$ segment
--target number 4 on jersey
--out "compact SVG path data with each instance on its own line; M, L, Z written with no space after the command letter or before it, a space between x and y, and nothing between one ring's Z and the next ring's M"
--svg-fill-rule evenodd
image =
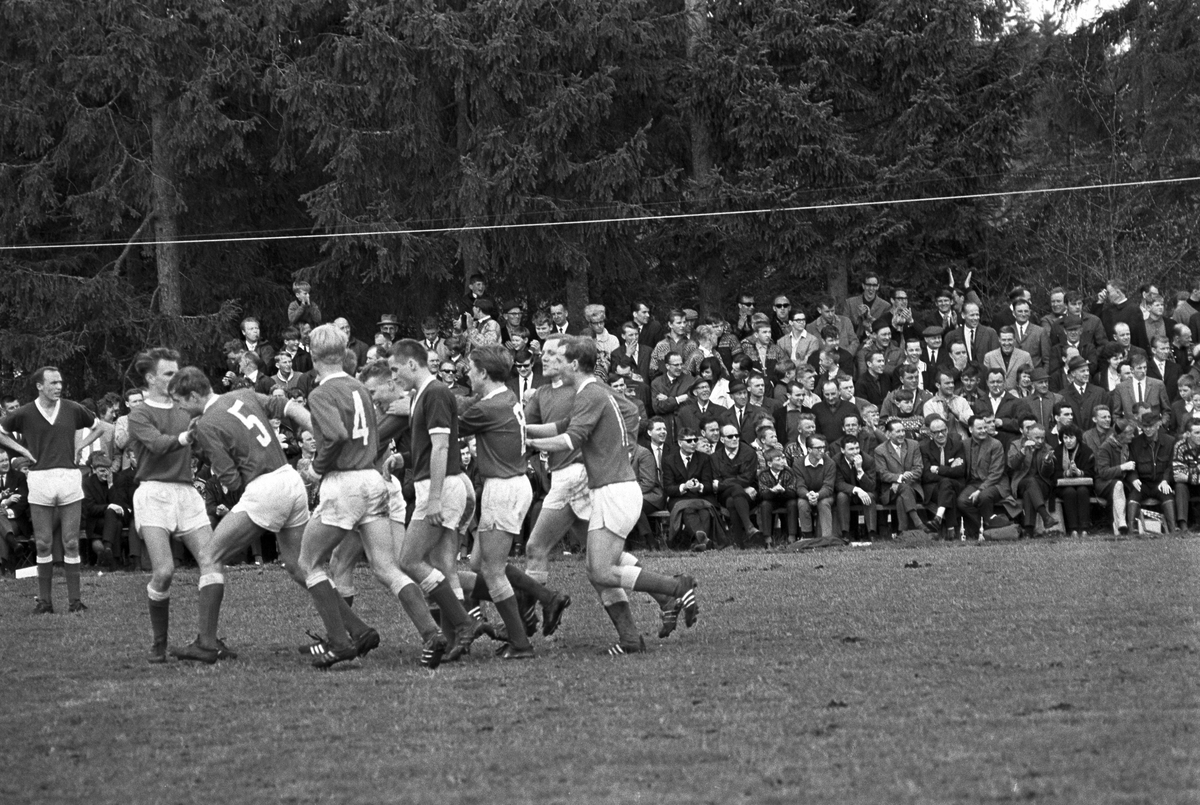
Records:
M359 392L354 392L352 396L355 408L354 413L352 433L352 438L357 439L361 437L362 442L365 447L369 442L369 428L362 396Z

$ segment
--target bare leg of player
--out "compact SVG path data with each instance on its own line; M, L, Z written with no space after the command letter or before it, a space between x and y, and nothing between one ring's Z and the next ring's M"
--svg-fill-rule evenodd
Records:
M335 587L349 606L353 606L353 599L356 592L353 579L354 571L360 559L366 556L358 529L347 533L346 537L334 550L330 558L329 571Z
M327 525L314 518L308 522L303 535L299 559L301 570L305 577L305 583L326 629L328 647L333 654L347 655L339 659L352 659L350 652L354 647L342 616L341 609L345 604L331 582L324 568L336 546L345 538L347 531Z
M401 548L400 569L419 584L422 591L434 601L455 632L455 643L446 659L455 660L466 651L474 638L475 622L467 613L461 600L461 589L457 589L457 574L455 568L458 545L457 530L414 519L410 523Z
M532 530L526 545L526 573L536 581L544 585L548 583L551 551L564 537L577 519L569 505L561 509L548 509L543 506Z
M698 611L694 594L695 580L686 575L667 577L644 570L636 565L622 564L626 540L609 530L602 528L589 531L587 556L589 580L597 591L619 635L619 642L609 650L609 654L622 654L644 650L644 644L633 620L626 591L639 591L678 598L682 601L686 624L691 627Z

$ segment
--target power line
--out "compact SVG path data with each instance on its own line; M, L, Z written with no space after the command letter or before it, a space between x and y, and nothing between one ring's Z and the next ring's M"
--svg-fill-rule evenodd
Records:
M236 243L437 234L636 223L788 213L815 212L831 210L960 201L1084 191L1181 184L1200 181L1200 176L1083 185L883 200L839 202L820 204L733 210L676 213L557 221L525 222L453 226L443 227L363 230L346 232L270 235L249 235L142 241L138 245L182 245ZM86 249L126 246L126 241L94 241L84 242L0 246L0 252Z

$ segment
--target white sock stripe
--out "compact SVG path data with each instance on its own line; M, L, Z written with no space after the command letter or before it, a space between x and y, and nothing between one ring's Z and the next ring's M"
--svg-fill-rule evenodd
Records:
M223 573L210 573L201 576L198 583L198 589L213 585L222 585L226 582Z
M329 582L328 574L323 570L316 570L306 577L305 583L307 588L310 589L324 582Z
M39 554L36 558L36 564L53 564L53 558L52 554L44 557Z
M63 561L65 565L76 565L81 564L81 557L79 556L69 557L71 556L64 556Z
M161 592L152 587L152 584L147 584L147 592L148 598L152 601L160 602L169 600L170 596L169 591Z

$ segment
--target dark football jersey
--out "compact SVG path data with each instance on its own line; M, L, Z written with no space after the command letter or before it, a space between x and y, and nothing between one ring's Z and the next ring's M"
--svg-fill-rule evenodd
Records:
M557 384L549 383L538 388L535 393L526 404L525 411L527 424L546 424L563 422L569 418L574 405L575 391L574 386L567 384ZM548 464L551 471L559 470L571 464L581 462L582 456L579 446L575 446L570 450L550 453Z
M258 394L251 389L240 389L219 396L207 407L195 424L195 436L198 444L209 460L213 476L229 491L242 489L257 477L275 471L288 462L269 419L282 418L287 401L281 397Z
M60 399L53 414L54 421L50 422L38 407L36 400L20 407L0 420L0 425L7 433L22 433L24 443L37 461L32 470L62 469L72 469L76 467L75 454L75 434L78 429L92 427L96 418L83 406L70 400Z
M157 481L167 483L193 483L193 474L191 468L191 448L179 444L178 437L187 430L191 421L191 416L173 403L169 404L147 399L140 405L133 408L129 416L128 425L130 439L128 448L133 450L137 460L136 477L138 481Z
M378 448L377 420L374 405L365 387L358 381L343 373L326 376L312 391L308 399L317 451L313 463L313 470L321 475L334 471L374 469Z
M485 478L507 478L524 475L526 468L525 454L526 450L525 437L524 409L514 393L503 386L477 402L460 416L460 434L464 436L475 435L480 474Z
M432 452L431 434L448 434L449 448L446 463L446 477L461 474L461 452L458 445L458 419L456 397L450 389L437 380L430 380L416 393L410 412L414 481L430 479L430 460Z

